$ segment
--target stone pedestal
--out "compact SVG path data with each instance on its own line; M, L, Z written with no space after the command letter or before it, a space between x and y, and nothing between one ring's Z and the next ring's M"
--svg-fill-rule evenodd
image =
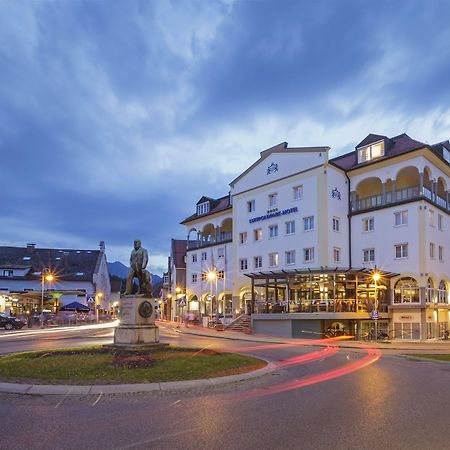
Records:
M120 324L116 327L114 335L114 345L119 346L134 347L158 345L159 341L159 329L155 324L155 312L156 300L141 295L126 295L121 297L119 304L119 316Z

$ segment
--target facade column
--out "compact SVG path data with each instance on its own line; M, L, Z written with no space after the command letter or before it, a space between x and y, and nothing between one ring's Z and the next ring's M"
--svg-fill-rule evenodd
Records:
M447 209L450 210L450 192L449 190L446 194L447 205Z
M356 204L357 200L357 196L356 191L351 191L350 193L350 197L351 209L354 210L355 210L357 206Z
M423 194L424 178L424 174L425 173L421 172L419 174L419 195L422 196Z
M437 198L437 182L433 180L432 183L432 201L436 202Z
M219 242L220 234L220 227L216 226L215 229L215 242Z
M393 203L397 201L396 183L396 181L395 180L391 180L392 197L392 201Z
M254 313L255 311L255 288L254 279L252 276L251 281L251 313Z
M386 203L386 183L387 185L386 181L382 183L382 197L381 202L382 200L382 205L385 205Z
M269 283L269 279L267 278L265 278L265 291L266 309L266 313L270 312L269 311L268 298L269 300L269 286L268 288Z

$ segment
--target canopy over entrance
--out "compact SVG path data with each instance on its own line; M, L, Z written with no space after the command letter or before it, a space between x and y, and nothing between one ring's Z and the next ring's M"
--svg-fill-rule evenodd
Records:
M299 270L286 270L249 273L245 275L251 279L252 305L252 312L300 312L304 313L323 312L369 312L375 309L383 312L387 312L389 284L389 279L399 274L397 274L376 269L361 268L357 269L331 269L322 268Z

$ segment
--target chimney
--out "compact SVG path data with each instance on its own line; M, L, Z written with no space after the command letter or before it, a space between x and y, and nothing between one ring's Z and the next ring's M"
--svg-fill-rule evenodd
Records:
M27 248L27 249L29 253L33 253L35 249L36 244L32 243L28 243L26 244Z
M105 240L104 242L103 240L99 242L100 251L103 252L105 252Z

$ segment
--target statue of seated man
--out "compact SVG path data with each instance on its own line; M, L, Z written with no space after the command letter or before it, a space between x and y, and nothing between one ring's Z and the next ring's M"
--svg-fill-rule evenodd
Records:
M131 295L133 290L133 283L135 276L138 280L138 288L137 295L141 294L151 296L152 294L152 285L150 273L146 269L148 262L148 253L146 249L141 246L141 240L134 240L134 248L131 253L130 260L130 269L127 277L125 295Z

